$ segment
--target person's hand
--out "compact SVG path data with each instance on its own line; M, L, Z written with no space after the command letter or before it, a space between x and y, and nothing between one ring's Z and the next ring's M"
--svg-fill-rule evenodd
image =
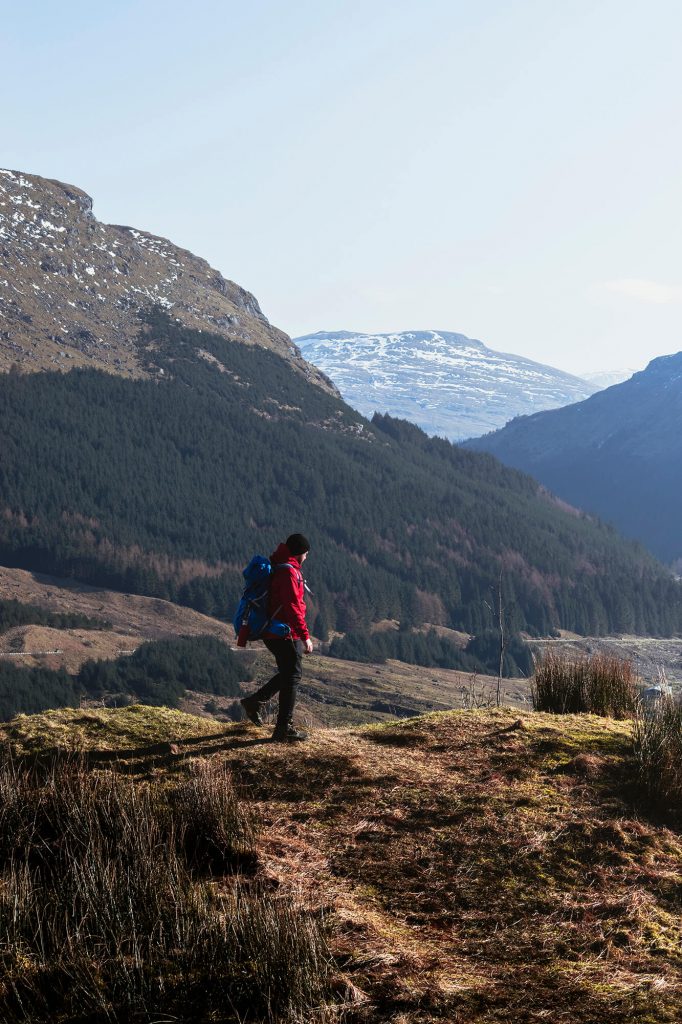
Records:
M305 642L305 647L306 653L311 654L313 653L313 643L311 638L307 638Z

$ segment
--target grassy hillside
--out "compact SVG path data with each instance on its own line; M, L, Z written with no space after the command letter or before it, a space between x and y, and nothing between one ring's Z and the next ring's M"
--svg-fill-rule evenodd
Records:
M207 724L175 713L131 708L85 716L73 710L19 719L1 729L20 762L22 752L70 745L90 751L88 773L114 767L137 785L162 787L196 773L199 766L228 769L255 814L254 864L249 878L306 921L321 921L330 961L317 961L326 1021L479 1024L564 1024L675 1024L682 1015L682 929L680 925L682 843L672 821L654 821L637 799L628 724L585 716L516 715L508 711L453 712L372 727L319 730L307 744L292 748L267 743L265 731L239 724L210 735ZM321 1020L320 1011L302 997L298 1012L306 1021ZM254 993L252 1020L265 1020L261 993ZM221 875L213 883L224 894L234 886L234 876ZM206 978L206 990L217 991L225 976ZM40 964L25 960L23 979ZM273 1020L295 1019L280 1009ZM229 1011L212 1019L237 1020Z
M477 633L491 626L490 597L501 575L510 629L546 633L558 625L591 635L619 629L669 633L682 628L682 591L651 557L604 526L556 505L531 479L484 456L427 437L416 428L384 416L370 425L339 400L307 382L275 353L178 327L162 314L152 317L138 345L153 379L127 380L96 371L0 376L0 426L4 452L0 468L0 558L5 564L74 577L93 584L173 599L209 614L230 615L241 588L239 570L256 550L267 552L293 528L311 537L312 627L322 637L329 629L356 630L375 620L396 619L408 625L427 621Z

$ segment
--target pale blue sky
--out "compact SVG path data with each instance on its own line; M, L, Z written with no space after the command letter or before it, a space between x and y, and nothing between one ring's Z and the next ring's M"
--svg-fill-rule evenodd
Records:
M233 2L154 0L97 4L72 1L1 3L3 105L0 165L75 183L94 197L97 217L155 232L205 257L224 274L255 292L269 319L292 335L323 329L380 331L436 328L467 333L500 350L516 352L575 372L641 365L654 356L682 349L682 72L681 68L682 6L677 0L420 0L308 0Z

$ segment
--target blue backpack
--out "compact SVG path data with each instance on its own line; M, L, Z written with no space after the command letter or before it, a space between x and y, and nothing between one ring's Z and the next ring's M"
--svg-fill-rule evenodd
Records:
M273 566L269 559L261 555L254 555L242 574L246 583L233 623L239 646L245 646L248 640L258 640L267 632L283 639L291 634L291 626L274 618L281 609L277 608L271 616L268 611L270 587L270 583L275 570L290 563Z

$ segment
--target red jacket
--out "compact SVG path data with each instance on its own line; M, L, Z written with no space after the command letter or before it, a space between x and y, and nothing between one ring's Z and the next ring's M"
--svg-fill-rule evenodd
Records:
M269 614L275 619L286 623L291 627L291 640L307 640L309 636L306 620L305 589L301 566L300 558L291 554L286 544L282 543L270 557L274 570L270 586ZM273 638L271 634L266 634L267 638Z

